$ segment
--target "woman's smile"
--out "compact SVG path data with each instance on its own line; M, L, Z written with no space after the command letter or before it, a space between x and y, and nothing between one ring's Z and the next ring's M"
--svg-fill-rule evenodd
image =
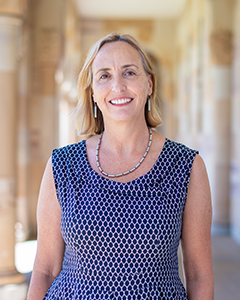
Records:
M121 99L114 99L110 101L111 104L116 105L121 105L129 103L134 99L130 98L123 98Z

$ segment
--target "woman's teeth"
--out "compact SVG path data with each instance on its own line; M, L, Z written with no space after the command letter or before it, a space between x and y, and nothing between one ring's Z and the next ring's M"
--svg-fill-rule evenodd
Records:
M121 104L129 103L132 99L130 98L125 98L123 99L118 99L110 101L111 103L116 105Z

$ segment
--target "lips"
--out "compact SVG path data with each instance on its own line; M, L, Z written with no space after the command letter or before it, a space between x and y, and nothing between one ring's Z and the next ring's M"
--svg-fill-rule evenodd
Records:
M125 104L130 102L134 99L130 98L123 98L121 99L115 99L110 101L111 104L118 105Z

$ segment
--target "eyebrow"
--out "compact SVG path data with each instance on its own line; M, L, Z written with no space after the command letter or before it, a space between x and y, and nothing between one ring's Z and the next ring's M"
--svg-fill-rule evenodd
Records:
M135 67L138 69L140 68L136 65L134 64L128 64L123 66L122 67L122 68L126 68L134 66Z
M140 68L136 65L134 64L128 64L124 65L120 68L125 69L129 67L134 67L138 69ZM109 68L102 68L98 70L95 74L96 75L100 72L104 71L108 71L112 69Z
M95 73L96 76L99 72L105 71L109 71L111 69L109 68L102 68L100 69L96 72Z

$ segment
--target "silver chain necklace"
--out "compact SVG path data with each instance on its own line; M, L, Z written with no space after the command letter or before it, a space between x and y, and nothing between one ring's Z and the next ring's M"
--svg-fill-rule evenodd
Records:
M147 128L149 129L149 141L148 146L146 150L146 151L141 159L136 166L131 169L131 170L121 173L115 175L111 174L106 174L108 173L104 172L100 166L99 159L99 151L102 137L103 133L103 131L99 137L97 146L96 151L96 163L99 170L102 174L108 177L114 178L117 177L123 176L128 174L132 172L138 168L144 160L147 155L149 151L152 140L152 133L151 128Z

